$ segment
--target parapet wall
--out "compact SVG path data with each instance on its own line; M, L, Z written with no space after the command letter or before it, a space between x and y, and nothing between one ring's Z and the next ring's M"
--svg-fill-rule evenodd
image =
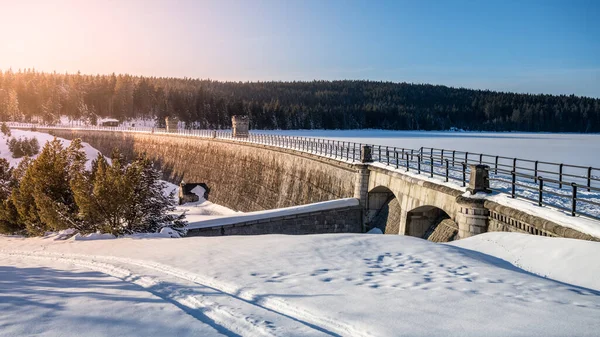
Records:
M284 216L278 216L257 220L241 222L234 224L225 225L202 228L196 228L188 230L187 236L208 236L241 235L282 234L291 235L314 234L339 233L358 233L362 232L361 218L362 216L362 208L358 205L352 206Z
M117 147L127 158L132 158L137 154L144 152L154 161L161 165L165 180L178 184L182 179L188 182L205 182L210 189L209 201L237 210L245 212L292 206L343 198L354 197L356 179L355 170L352 165L292 150L282 149L255 144L247 144L216 139L159 134L114 132L82 130L54 129L50 131L55 136L69 139L80 138L106 155L110 155L113 148Z

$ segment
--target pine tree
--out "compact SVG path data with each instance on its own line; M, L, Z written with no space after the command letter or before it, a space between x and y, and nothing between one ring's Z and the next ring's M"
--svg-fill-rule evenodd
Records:
M165 195L166 184L161 180L161 172L155 168L149 158L145 154L141 154L127 169L127 182L133 190L132 199L132 204L129 210L128 215L131 232L157 232L164 227L170 227L184 235L184 229L185 223L183 220L186 214L176 215L172 213L175 209L175 202L173 192L169 195Z
M17 182L14 177L13 172L14 171L10 166L7 160L0 158L0 233L9 234L13 234L18 233L25 229L25 225L21 222L15 207L10 197L12 189Z
M101 154L92 162L92 171L79 173L70 183L80 212L79 215L84 228L98 230L102 232L117 235L121 235L148 232L158 232L161 228L169 226L182 234L185 223L183 219L184 215L176 215L168 213L175 209L175 202L173 196L165 196L163 192L165 185L160 179L161 173L153 167L152 162L145 156L139 156L131 165L126 165L123 157L116 149L112 155L110 164Z
M124 181L124 171L122 167L122 159L116 151L112 157L112 166L101 154L94 160L91 171L86 173L81 173L72 180L71 186L73 190L76 202L80 210L80 217L85 225L85 228L92 228L100 231L117 235L125 234L125 226L123 214L129 206L127 198L130 192L126 190L127 186Z
M4 122L3 121L0 127L0 132L1 132L6 136L10 137L11 135L10 129L6 123Z
M57 138L46 144L38 157L27 167L13 196L13 201L19 215L26 225L29 233L33 235L43 234L45 231L79 227L77 219L78 209L69 182L70 178L74 175L74 171L82 168L85 161L85 154L81 149L81 141L74 141L66 150Z

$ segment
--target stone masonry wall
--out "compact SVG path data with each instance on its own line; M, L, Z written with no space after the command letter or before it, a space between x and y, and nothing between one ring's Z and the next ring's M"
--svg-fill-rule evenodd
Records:
M205 182L210 189L209 200L213 202L236 210L245 212L292 206L349 197L353 197L355 189L356 171L351 165L292 150L281 149L253 144L245 144L223 140L160 134L109 132L101 131L51 130L52 134L67 139L80 138L103 153L109 156L113 148L117 147L130 159L139 153L146 152L151 159L159 164L167 181L177 184L183 179L187 182Z
M490 212L488 231L504 231L526 233L542 236L555 237L561 237L578 239L596 241L600 241L600 239L588 234L580 232L574 229L563 226L552 221L528 214L522 211L510 207L504 206L492 201L485 201L485 206Z
M288 234L289 235L312 234L335 233L360 233L362 230L362 207L356 206L317 212L313 212L282 217L278 217L229 225L206 228L195 229L188 231L187 236L211 236L234 235Z

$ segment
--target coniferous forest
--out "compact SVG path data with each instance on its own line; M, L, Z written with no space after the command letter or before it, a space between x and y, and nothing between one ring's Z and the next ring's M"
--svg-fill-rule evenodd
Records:
M230 128L232 115L249 114L252 129L352 129L367 128L409 130L446 130L454 127L469 130L571 132L600 132L600 99L573 96L537 95L521 94L454 88L438 85L364 81L260 82L224 82L185 78L164 78L123 75L92 75L45 73L28 70L15 72L10 70L0 73L0 121L35 121L52 124L58 122L60 116L67 116L73 120L84 120L94 123L98 118L111 117L121 120L152 118L161 123L166 116L176 116L190 127L215 129Z

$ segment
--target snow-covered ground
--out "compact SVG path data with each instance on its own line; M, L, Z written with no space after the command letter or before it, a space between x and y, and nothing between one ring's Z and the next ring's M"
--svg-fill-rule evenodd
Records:
M391 146L410 149L417 149L421 147L431 147L478 153L544 161L586 166L600 167L600 156L591 155L600 152L600 134L568 134L546 133L480 132L428 131L397 131L375 130L299 130L271 131L257 130L252 132L260 133L332 139L341 141Z
M46 143L53 140L55 136L42 132L37 132L14 129L11 129L11 137L8 137L0 132L0 157L6 159L12 167L16 167L23 158L13 158L12 154L7 144L7 140L11 138L37 138L40 146L40 152ZM91 161L97 157L99 151L92 147L86 143L82 143L84 151L88 160L86 165L89 170L91 167ZM64 147L68 147L72 141L61 138L59 138L63 144ZM38 157L36 155L31 158Z
M178 205L175 212L179 214L185 212L186 216L185 220L191 225L209 220L230 216L240 215L244 213L235 211L223 206L211 202L203 198L205 190L198 185L193 192L199 196L199 202L187 203L183 205ZM166 189L165 187L164 192L168 196L171 192L175 192L173 196L178 201L178 196L179 186L165 181Z
M600 255L600 243L509 233L487 233L449 244L437 244L411 237L356 234L340 234L297 236L272 235L204 238L168 239L169 235L138 235L118 239L100 234L67 237L62 233L39 238L0 236L0 336L108 336L306 336L319 335L352 336L440 335L449 336L595 336L600 328L600 262L593 257ZM191 224L207 220L259 216L255 214L241 214L202 199L196 203L179 206L178 211L186 211ZM36 136L42 145L53 137L44 133L12 130L13 136ZM6 138L0 141L0 155L16 165L6 146ZM96 158L97 151L84 143L88 159ZM176 189L176 185L168 184L165 193Z
M93 241L54 240L54 236L39 238L0 237L0 336L40 335L45 336L81 335L186 336L306 336L319 335L366 336L597 336L600 326L600 262L594 257L600 254L600 243L508 233L487 233L449 245L433 243L412 237L356 234L293 236L276 235L173 239L141 239L129 238Z

